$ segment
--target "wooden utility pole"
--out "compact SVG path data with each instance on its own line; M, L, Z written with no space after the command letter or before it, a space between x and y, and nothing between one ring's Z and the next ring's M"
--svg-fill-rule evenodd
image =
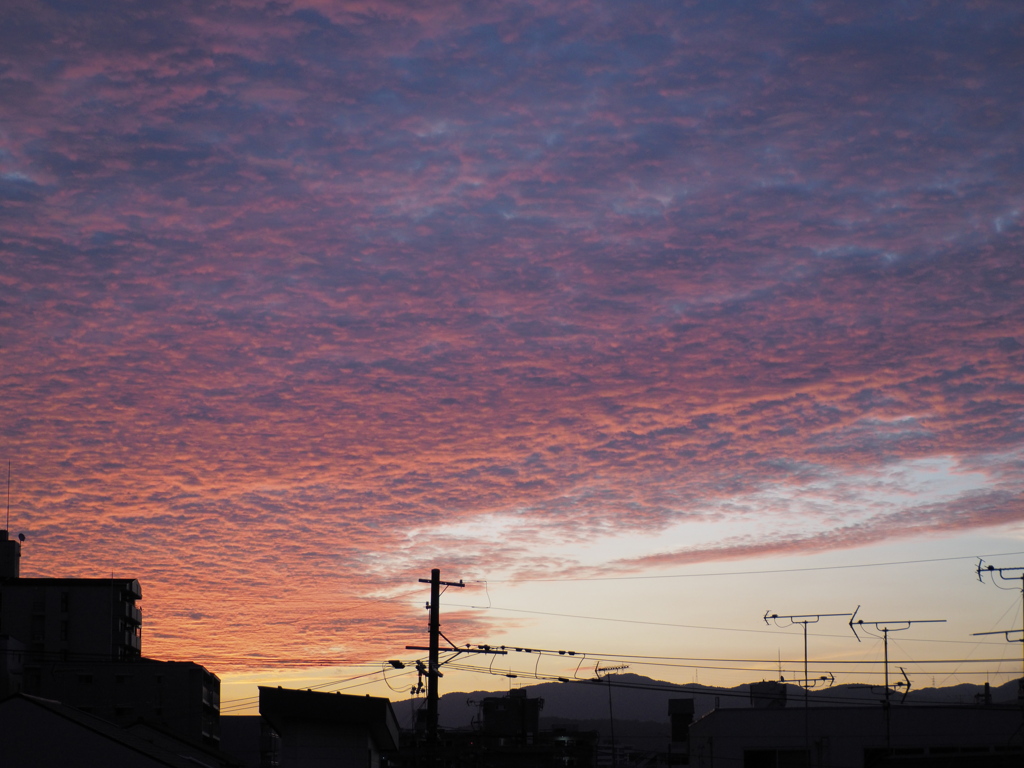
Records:
M438 679L441 675L439 658L440 650L440 586L463 588L464 582L441 582L440 577L440 569L431 569L431 579L419 579L420 583L430 583L429 620L429 645L427 649L420 647L406 646L410 650L428 650L427 685L427 717L426 728L429 743L436 744L438 740L438 712L439 692Z
M440 633L440 608L439 604L441 583L439 569L432 569L429 582L431 590L430 597L428 680L427 703L427 721L428 738L431 743L436 743L438 739L438 714L439 692L438 678L440 677L439 649ZM444 586L465 587L461 579L458 583L444 582ZM426 579L419 579L420 582L427 583Z
M465 587L464 581L452 582L440 581L440 569L431 569L431 579L419 579L420 583L430 584L429 619L429 643L427 648L416 646L406 646L407 650L428 650L427 681L427 718L426 727L428 743L435 746L438 742L438 716L440 665L440 640L443 636L440 630L440 601L441 587ZM442 650L456 654L469 653L506 654L505 649L492 649L486 646L472 650L468 646L464 648L449 647Z

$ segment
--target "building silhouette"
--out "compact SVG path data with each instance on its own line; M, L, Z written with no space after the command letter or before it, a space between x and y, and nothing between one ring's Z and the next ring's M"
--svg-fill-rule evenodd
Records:
M212 747L219 743L220 680L201 666L191 662L167 662L142 657L142 614L137 602L143 597L139 581L132 578L20 578L21 542L11 539L7 530L0 531L0 698L22 694L58 701L81 712L93 714L119 726L127 726L143 721Z
M283 768L338 768L348 766L363 768L382 768L388 764L383 754L395 752L399 743L399 729L390 701L384 698L267 687L259 687L259 706L261 717L268 722L280 739L280 753L265 760L268 765L279 765Z
M0 722L3 741L0 745L0 765L7 768L238 768L238 762L207 746L184 740L171 733L140 722L129 728L119 726L104 719L54 701L18 693L0 701Z
M1014 768L1024 765L1024 753L1021 749L1022 710L1017 706L939 705L899 705L887 710L881 706L842 706L801 708L763 707L716 709L689 726L689 767L694 768L881 768L895 766L922 768Z
M141 658L142 616L136 602L142 598L141 585L134 579L36 578L13 578L0 580L0 632L18 638L26 644L26 676L37 673L39 664L55 661L124 661ZM27 681L29 687L38 687Z
M13 578L18 578L20 573L21 541L25 537L20 535L18 540L11 539L7 530L0 530L0 579Z

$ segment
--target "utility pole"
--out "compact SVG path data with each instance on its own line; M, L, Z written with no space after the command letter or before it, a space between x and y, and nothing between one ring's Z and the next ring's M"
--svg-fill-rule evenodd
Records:
M431 569L431 579L418 579L420 583L430 584L430 600L427 606L429 610L429 644L427 648L416 646L406 646L406 650L428 650L427 683L427 719L426 726L428 741L432 748L436 748L438 741L438 711L439 693L438 678L442 676L440 669L440 639L443 635L440 630L440 603L441 587L465 587L464 581L454 582L445 582L440 580L440 569ZM463 649L457 648L445 637L450 646L444 650L455 654L468 653L485 653L505 655L507 651L485 647L481 649L472 650L467 647Z
M439 611L440 587L440 569L432 569L430 583L429 656L428 661L428 687L427 702L428 734L431 742L437 742L439 688L437 680L440 676L439 651L440 625ZM452 586L463 587L464 583L460 580L457 584L445 582L445 586ZM420 583L427 582L423 578Z
M429 743L436 744L438 740L438 706L439 696L438 679L441 675L439 658L440 648L440 586L461 588L465 586L463 582L441 582L440 577L440 569L431 569L431 579L419 579L420 583L430 583L430 599L427 606L429 610L429 648L406 646L408 650L428 650L427 685L427 721L426 726Z

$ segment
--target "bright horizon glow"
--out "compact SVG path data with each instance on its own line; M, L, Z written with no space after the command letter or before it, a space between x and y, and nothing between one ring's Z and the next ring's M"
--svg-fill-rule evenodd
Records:
M828 557L816 556L747 560L734 569L723 563L681 569L679 573L606 580L590 581L481 583L468 581L464 591L450 589L442 596L442 632L455 616L488 614L496 624L512 627L485 637L465 638L473 644L570 651L576 656L513 654L496 657L464 657L459 663L490 668L492 674L446 671L440 693L502 690L548 681L555 676L592 678L596 654L629 663L631 672L677 684L696 683L726 687L779 677L778 658L783 660L782 676L790 681L802 678L802 631L766 625L762 618L769 610L780 615L854 613L866 621L944 619L946 624L924 624L891 634L890 675L905 666L915 688L946 687L964 682L1002 684L1024 675L1018 645L998 637L976 638L971 634L1021 627L1020 590L1001 591L975 578L976 555L951 554L966 546L1024 545L1024 527L969 538L938 539L916 546L930 562L910 563L894 559L906 551L898 544L849 551ZM881 641L862 628L860 644L849 630L847 617L825 618L808 630L811 674L834 674L837 684L864 683L879 685L884 676ZM413 697L396 682L416 679L414 674L387 669L392 691L378 677L340 682L351 676L365 675L376 667L283 672L271 681L247 674L229 675L222 681L234 714L255 713L255 704L244 707L259 683L306 688L338 680L326 690L349 690L401 700ZM826 569L845 569L848 584L820 580ZM680 604L651 617L646 605L671 602L673 595ZM402 650L387 658L424 659L426 654ZM723 582L707 597L692 593L708 583ZM587 637L587 646L566 645L565 637ZM928 659L964 659L962 664L926 664ZM715 604L723 590L734 596L725 604ZM868 662L860 665L829 665L832 660ZM759 664L729 663L727 659L762 660ZM994 663L974 664L970 659L1003 659ZM864 595L875 596L871 603L852 602ZM412 599L409 607L422 609L422 600ZM651 593L641 603L635 599L640 592ZM519 675L511 680L502 676L507 670ZM1024 549L1018 549L1015 560L1024 559ZM979 555L1005 554L978 550Z

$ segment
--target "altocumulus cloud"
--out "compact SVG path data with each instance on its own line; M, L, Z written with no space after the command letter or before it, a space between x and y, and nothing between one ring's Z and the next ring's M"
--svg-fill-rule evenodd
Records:
M998 525L1020 519L1024 273L1021 10L1015 1L971 5L793 3L505 3L486 10L458 3L12 4L0 17L0 294L4 333L2 432L17 469L18 524L34 532L27 568L36 573L105 574L112 563L147 584L148 652L233 657L257 647L277 656L327 652L343 609L345 648L354 658L383 637L397 645L420 637L421 623L389 603L354 597L420 576L429 563L478 569L574 571L574 554L533 550L536 539L666 531L684 521L755 514L787 520L787 536L736 536L696 550L673 547L602 566L615 574L660 564L863 545L895 536ZM979 480L959 496L870 503L866 516L810 516L784 500L813 485L822 498L846 499L850 482L935 458ZM480 534L451 529L480 519L521 521L483 553ZM753 511L748 502L776 489L788 490Z

